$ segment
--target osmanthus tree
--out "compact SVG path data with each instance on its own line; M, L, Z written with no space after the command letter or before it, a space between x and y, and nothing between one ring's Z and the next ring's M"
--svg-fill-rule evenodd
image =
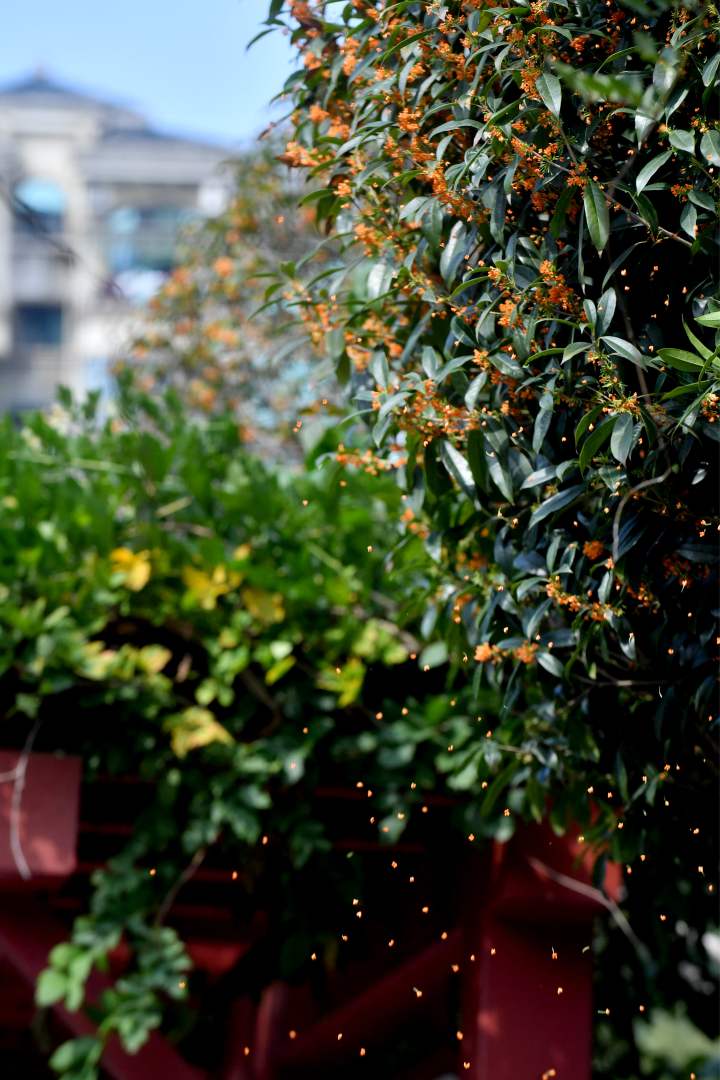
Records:
M266 290L276 291L275 278L280 266L297 266L316 249L312 207L298 207L303 177L288 173L275 159L279 151L271 125L260 145L240 155L235 164L235 186L228 206L216 217L195 222L183 230L178 250L178 266L155 296L120 363L141 370L145 385L159 392L172 386L180 395L193 416L225 415L230 409L240 422L248 447L268 458L301 460L302 452L291 431L303 406L310 410L303 420L312 420L317 412L311 387L332 369L315 350L307 332L291 311L283 315L276 306L251 318L264 301ZM321 416L333 411L333 400L320 407ZM322 256L330 262L334 253L331 249Z
M345 249L346 271L308 283L287 268L285 290L308 325L324 336L355 415L323 443L344 466L393 473L405 493L403 517L434 563L424 596L415 596L425 633L475 695L486 685L503 693L487 734L471 724L443 766L450 785L471 795L463 825L477 835L504 835L511 813L550 817L558 829L597 810L586 842L608 841L611 856L627 867L627 911L647 949L623 961L613 945L601 966L602 993L625 1004L607 1043L604 1068L618 1074L639 1001L686 998L701 1023L712 1026L700 934L716 918L717 670L717 445L720 428L720 298L718 294L718 15L714 3L671 5L655 0L524 0L326 4L273 0L266 26L289 27L302 63L283 88L294 101L294 133L281 160L309 170L319 223Z

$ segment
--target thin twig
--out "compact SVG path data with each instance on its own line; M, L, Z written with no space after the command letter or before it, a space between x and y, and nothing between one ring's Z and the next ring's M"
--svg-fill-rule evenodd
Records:
M628 215L647 228L650 228L649 223L634 211L628 207L620 203L614 198L610 198L606 192L602 192L607 204L611 206L617 206L620 210ZM692 248L692 244L681 237L658 225L658 231L668 237L687 247ZM566 167L555 161L549 163L569 174L573 174L573 170ZM548 164L548 159L541 154L528 147L527 152L532 154Z
M578 680L590 686L600 687L609 686L619 687L642 686L656 686L666 685L667 680L620 680L616 679L604 672L601 673L607 675L607 682L602 682L596 679L594 680L588 679L582 676L576 676Z
M663 474L659 477L646 480L629 490L620 502L616 512L613 524L613 539L612 560L615 564L618 558L619 544L619 523L624 507L632 496L643 488L665 481L672 471L672 466L669 466Z
M22 796L25 784L26 773L30 755L36 736L40 728L42 721L38 718L29 733L17 764L11 802L10 829L10 845L16 867L23 880L28 881L33 877L24 855L20 839L20 815Z
M528 856L528 862L534 869L562 886L596 901L606 908L610 913L618 926L633 946L645 964L651 964L652 959L648 949L637 937L631 927L626 917L615 901L605 896L600 890L585 884L554 870L532 856Z
M616 176L608 183L608 195L614 199L614 192L618 183L620 183L635 161L636 153L630 152L624 164Z
M190 863L180 875L165 897L158 911L152 926L156 928L162 924L176 897L181 888L190 880L204 859L207 848L199 848L193 857Z
M179 521L170 521L159 523L158 528L163 531L170 532L177 530L188 532L203 538L214 538L217 534L212 530L205 526Z

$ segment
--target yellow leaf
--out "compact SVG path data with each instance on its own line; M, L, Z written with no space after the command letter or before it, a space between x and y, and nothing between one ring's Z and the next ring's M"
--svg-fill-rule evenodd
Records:
M190 750L216 743L232 744L234 740L230 733L216 720L212 712L207 709L196 706L192 706L183 711L168 718L162 727L171 734L171 748L178 758L184 758Z
M278 593L271 594L261 589L251 587L243 590L242 597L248 612L259 621L268 625L283 621L286 613L282 604L283 596Z
M240 545L233 551L232 558L238 561L242 561L248 558L251 552L251 544L245 543Z
M91 641L83 646L83 660L81 668L82 674L87 678L95 680L101 680L107 677L118 658L117 650L105 649L103 641Z
M188 565L184 567L182 573L183 582L194 595L199 606L205 610L214 610L219 596L226 594L232 588L236 588L242 580L242 575L235 572L228 574L226 569L222 564L215 567L211 574Z
M345 665L340 669L325 668L316 683L321 688L339 694L338 706L344 707L352 703L358 696L362 687L365 671L365 665L356 657L351 657Z
M268 686L272 685L280 679L288 671L296 664L296 657L289 655L275 663L267 672L265 676L265 681Z
M171 650L157 644L151 644L140 649L136 661L141 670L148 674L157 674L166 666L172 656Z
M126 547L121 547L114 550L110 556L112 572L122 572L124 576L123 583L125 587L131 591L140 592L149 580L151 572L151 565L148 551L141 552L136 554Z

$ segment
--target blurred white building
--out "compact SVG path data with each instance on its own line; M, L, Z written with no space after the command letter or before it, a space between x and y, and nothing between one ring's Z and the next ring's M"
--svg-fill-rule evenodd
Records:
M226 148L158 133L135 111L81 94L39 75L0 91L0 412L49 405L59 383L80 395L103 384L107 364L127 337L137 305L149 298L173 265L178 226L191 215L220 213L231 189Z

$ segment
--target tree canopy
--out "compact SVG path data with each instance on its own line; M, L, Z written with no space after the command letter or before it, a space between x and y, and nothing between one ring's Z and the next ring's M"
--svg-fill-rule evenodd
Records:
M653 957L668 956L664 909L692 902L698 927L714 917L716 887L704 877L716 841L706 826L717 778L717 471L720 314L718 291L718 27L716 6L657 2L517 3L282 4L272 2L267 26L288 26L302 62L283 89L294 101L294 131L282 161L310 170L318 221L345 246L345 268L295 285L295 307L309 325L325 329L327 349L363 422L337 432L335 452L342 463L396 474L437 571L427 595L427 621L477 693L484 684L503 692L494 731L507 746L532 746L529 771L507 750L499 769L525 814L550 812L558 828L593 802L601 812L589 839L609 839L611 855L628 868L628 908L644 926ZM670 966L644 958L644 975L657 990ZM470 766L454 780L483 800ZM468 762L483 755L481 732L467 746ZM707 860L692 846L704 830Z

